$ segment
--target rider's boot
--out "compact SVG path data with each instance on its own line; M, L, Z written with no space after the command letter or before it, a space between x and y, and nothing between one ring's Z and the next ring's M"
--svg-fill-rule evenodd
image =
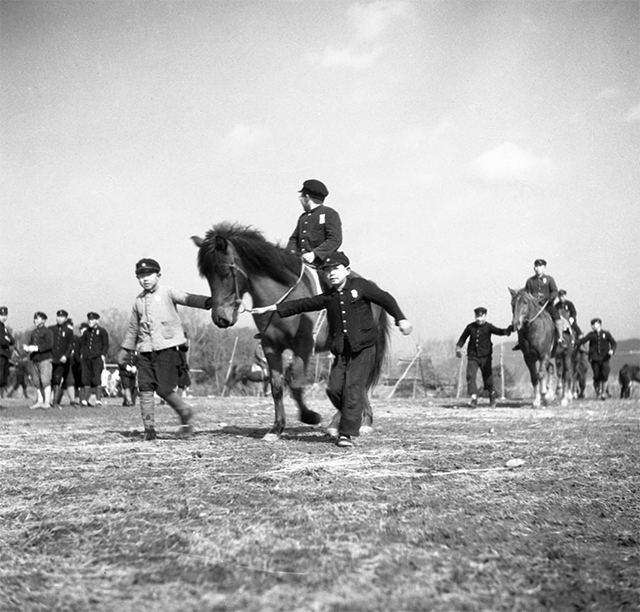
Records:
M566 342L564 338L564 325L562 319L558 319L554 321L556 329L558 344L560 346L566 346Z

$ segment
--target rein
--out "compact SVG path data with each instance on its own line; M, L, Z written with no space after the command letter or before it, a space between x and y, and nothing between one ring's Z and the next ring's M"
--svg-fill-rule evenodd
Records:
M543 305L541 308L532 319L528 321L529 324L533 323L545 309L549 302L549 300L547 300Z

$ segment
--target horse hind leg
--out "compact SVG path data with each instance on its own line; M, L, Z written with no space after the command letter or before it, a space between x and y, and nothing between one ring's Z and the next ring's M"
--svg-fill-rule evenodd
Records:
M293 398L299 409L299 418L302 423L312 425L316 425L320 424L322 419L320 414L308 408L304 399L304 391L306 379L304 364L303 360L298 357L294 357L287 375L287 383L290 389Z
M365 394L364 401L363 410L363 414L362 423L359 431L361 435L365 435L373 433L373 416L372 409L369 398L368 394Z

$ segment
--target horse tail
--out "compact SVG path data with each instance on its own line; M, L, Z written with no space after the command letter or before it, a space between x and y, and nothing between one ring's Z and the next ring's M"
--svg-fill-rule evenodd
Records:
M371 389L378 381L381 375L388 348L390 331L389 321L386 312L381 308L376 324L378 333L378 337L375 346L375 357L373 366L366 382L367 389Z

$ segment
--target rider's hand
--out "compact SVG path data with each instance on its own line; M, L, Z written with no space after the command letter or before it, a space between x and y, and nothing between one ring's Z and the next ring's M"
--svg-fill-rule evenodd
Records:
M268 305L270 306L256 307L251 309L250 312L253 315L259 315L263 314L267 312L274 311L276 310L276 305Z
M404 319L398 322L398 326L401 332L405 335L409 335L412 331L413 327L411 323L408 320Z
M456 349L455 353L456 357L460 358L462 356L462 352L460 348L456 348Z
M311 264L315 259L315 254L312 252L307 252L302 255L302 258L306 263Z

